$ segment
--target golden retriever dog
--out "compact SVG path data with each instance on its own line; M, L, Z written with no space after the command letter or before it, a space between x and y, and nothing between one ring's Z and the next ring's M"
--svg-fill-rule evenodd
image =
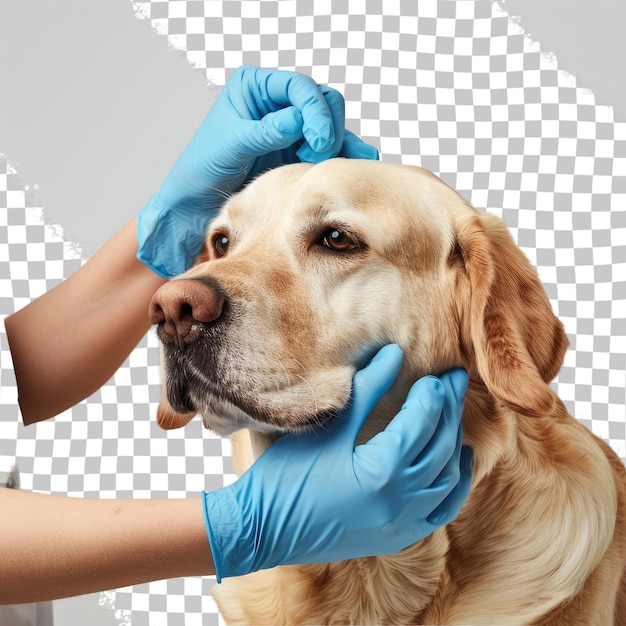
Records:
M384 428L400 407L411 384L419 377L462 366L471 376L463 413L464 441L473 449L474 473L471 493L457 520L397 554L316 565L281 567L222 582L213 594L228 624L545 624L567 626L626 626L626 471L616 454L570 415L549 384L560 369L568 342L562 325L555 317L536 273L499 218L477 210L433 174L416 167L370 161L334 159L316 165L293 164L267 172L229 199L207 233L206 248L194 268L160 288L149 311L162 340L167 395L157 417L164 428L181 426L200 413L207 427L232 438L236 470L241 473L280 433L317 427L349 402L352 376L382 344L398 343L405 357L399 379L369 417L360 439L365 440Z

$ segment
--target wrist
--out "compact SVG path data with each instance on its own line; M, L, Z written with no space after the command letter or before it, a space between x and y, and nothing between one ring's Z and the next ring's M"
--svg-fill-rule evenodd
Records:
M163 278L170 279L191 267L202 248L204 240L204 228L191 219L186 219L176 213L175 209L167 210L160 208L154 196L139 213L137 219L137 234L138 242L137 259L157 274ZM194 232L192 226L197 226Z
M226 487L207 492L203 492L202 497L204 520L215 567L216 578L219 584L223 578L245 574L251 572L250 565L253 559L253 545L247 545L245 527L245 515L231 487Z

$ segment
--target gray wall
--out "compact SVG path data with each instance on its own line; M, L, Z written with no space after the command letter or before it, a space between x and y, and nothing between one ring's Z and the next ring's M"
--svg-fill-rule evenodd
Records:
M616 121L626 121L626 50L623 27L626 22L626 3L622 0L543 0L499 0L498 4L516 21L526 34L539 44L543 53L555 54L560 69L575 75L578 86L593 91L597 103L614 108Z
M132 217L157 187L213 102L216 90L207 89L204 73L189 67L183 52L169 50L166 37L157 37L148 21L136 18L130 0L4 0L0 5L0 151L10 159L27 186L37 185L35 200L45 207L46 222L62 225L67 238L79 244L89 256L120 226Z

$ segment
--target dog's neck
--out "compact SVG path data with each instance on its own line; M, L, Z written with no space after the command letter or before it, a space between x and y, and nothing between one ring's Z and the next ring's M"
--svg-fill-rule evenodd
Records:
M462 420L463 428L463 442L473 450L473 468L474 484L480 482L503 459L510 455L515 445L515 414L492 396L487 390L483 382L471 380L466 395Z
M467 391L462 419L463 425L463 443L473 449L473 472L475 484L492 471L497 464L511 453L515 444L515 417L513 412L505 407L488 392L483 382L471 380ZM357 439L357 444L365 443L385 428L401 408L409 390L397 385L383 397L370 414ZM269 434L251 430L250 438L253 460L257 458L283 433Z

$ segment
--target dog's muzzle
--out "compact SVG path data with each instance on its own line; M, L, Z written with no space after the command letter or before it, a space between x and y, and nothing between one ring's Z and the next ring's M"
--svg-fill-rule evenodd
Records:
M164 285L154 294L149 307L149 317L152 324L158 325L157 333L163 344L174 344L180 348L195 341L200 335L203 325L216 321L221 317L225 300L225 295L218 285L207 279L180 279L170 281Z

